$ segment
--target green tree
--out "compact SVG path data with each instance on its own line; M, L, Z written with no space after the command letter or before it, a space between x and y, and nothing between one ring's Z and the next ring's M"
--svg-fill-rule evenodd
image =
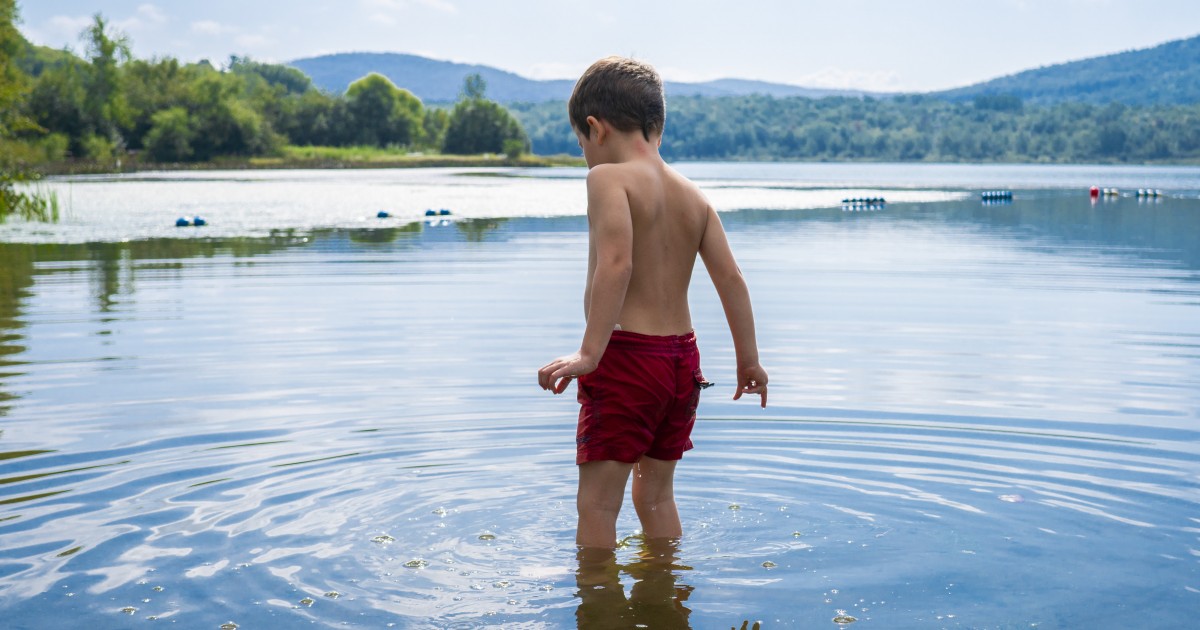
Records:
M29 109L42 127L66 135L70 140L70 150L78 155L82 154L81 139L89 133L87 115L84 109L84 101L86 97L86 87L84 81L86 67L83 62L76 59L74 63L48 69L36 80L29 98Z
M299 95L315 89L310 78L298 69L282 65L262 63L254 61L250 57L233 55L230 59L229 68L230 72L243 75L254 75L261 78L270 85L281 87L286 93Z
M119 130L129 124L127 104L121 86L120 64L130 58L128 38L119 32L110 31L108 23L102 15L97 12L92 23L81 36L85 43L87 57L90 63L90 70L85 80L86 89L84 103L84 110L92 132L119 148L125 144Z
M459 98L468 99L484 99L486 91L487 83L480 73L473 73L464 77L464 85Z
M22 105L29 88L28 76L18 67L18 61L27 44L15 26L18 15L14 0L0 0L0 139L9 139L17 133L36 128L36 124L22 111Z
M145 137L144 144L146 150L154 160L161 162L176 162L188 160L192 154L191 144L193 135L187 110L181 107L172 107L155 113L152 117L152 127Z
M500 153L516 152L514 144L505 145L506 141L518 141L523 152L529 150L530 143L527 135L520 123L502 106L485 98L486 83L477 73L466 77L462 94L450 113L443 146L443 152L455 154Z
M389 79L378 73L371 73L348 86L346 93L348 112L353 119L353 124L357 131L354 137L354 143L378 146L401 145L411 145L419 138L422 129L423 105L411 92L396 87Z
M443 145L449 121L449 112L442 108L431 107L425 110L422 122L422 144L435 150L440 149Z
M195 65L184 65L172 57L156 60L131 60L122 67L122 86L128 106L130 122L126 139L127 146L132 149L142 148L146 137L155 123L153 118L158 112L175 107L186 107L189 103L189 86L205 69Z
M257 155L274 152L283 141L250 105L240 99L242 84L240 77L226 75L212 69L201 67L198 77L191 83L188 98L188 107L193 133L191 143L194 158L198 160L208 160L225 155Z
M38 158L36 149L16 138L19 134L41 130L34 121L22 111L28 88L28 77L18 68L18 59L28 45L15 26L18 16L15 0L0 0L0 222L14 212L30 218L50 218L57 215L57 199L51 195L43 195L17 188L18 184L36 179L37 175L31 169L31 162Z

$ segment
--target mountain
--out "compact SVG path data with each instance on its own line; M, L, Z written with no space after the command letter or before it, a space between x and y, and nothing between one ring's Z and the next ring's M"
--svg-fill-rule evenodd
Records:
M574 79L535 80L489 66L440 61L410 54L390 53L342 53L294 60L285 64L305 72L320 89L342 94L349 84L371 72L377 72L386 76L395 84L410 91L426 102L448 102L456 100L466 75L478 72L486 81L488 98L504 103L562 101L568 98L574 85ZM665 82L667 96L735 96L751 94L768 94L774 96L803 96L816 98L835 95L852 96L869 95L866 91L810 88L784 84L738 79L721 79L700 83Z
M1029 70L965 87L930 94L952 100L966 100L982 95L1005 94L1018 96L1027 103L1048 104L1071 101L1104 104L1115 102L1131 105L1153 105L1190 104L1200 102L1200 35L1144 49L1123 52Z
M1200 103L1200 35L1145 48L1033 69L960 88L927 94L934 97L960 101L987 95L1013 95L1030 104L1053 104L1063 102L1085 102L1094 104L1165 105ZM478 72L487 82L488 97L504 103L536 103L567 100L573 87L572 79L535 80L489 66L440 61L414 55L394 53L342 53L295 60L287 64L308 74L319 88L341 94L349 84L371 72L379 72L427 102L454 102L466 75ZM798 96L816 98L828 96L890 96L858 90L833 90L731 78L698 83L665 82L667 96L737 96L763 94L778 97Z

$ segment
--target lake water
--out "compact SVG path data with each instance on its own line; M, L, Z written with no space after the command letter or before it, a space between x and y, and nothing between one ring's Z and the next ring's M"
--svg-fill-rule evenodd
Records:
M718 207L752 290L764 363L772 376L770 408L731 402L733 351L716 295L699 267L691 301L708 380L691 450L678 469L677 494L686 536L674 548L645 543L628 503L617 526L626 541L613 563L578 562L574 543L574 402L537 389L536 367L578 346L586 250L581 169L216 172L68 178L48 183L65 205L61 222L0 224L0 624L7 628L96 627L308 627L725 628L759 620L765 628L849 628L1082 628L1191 627L1200 612L1200 168L683 164ZM1088 200L1087 185L1163 188L1165 198ZM982 204L977 193L995 187L1015 190L1011 204ZM886 196L882 209L843 209L841 198ZM206 216L205 228L174 228L177 216ZM424 211L442 207L454 214L426 220Z

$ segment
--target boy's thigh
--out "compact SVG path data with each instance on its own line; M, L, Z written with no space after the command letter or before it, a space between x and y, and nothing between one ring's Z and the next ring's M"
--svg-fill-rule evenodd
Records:
M634 464L610 460L584 462L578 466L579 472L578 500L584 503L615 504L619 506L623 499L626 484Z
M670 488L673 484L673 477L678 460L663 460L644 455L635 466L634 485L635 491L658 488L663 489Z

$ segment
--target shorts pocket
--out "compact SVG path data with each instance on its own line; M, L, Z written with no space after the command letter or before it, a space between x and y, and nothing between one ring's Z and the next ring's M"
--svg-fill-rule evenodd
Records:
M715 384L708 381L703 376L701 369L697 368L693 373L694 386L693 391L689 405L689 414L694 415L698 407L699 400L701 391Z

